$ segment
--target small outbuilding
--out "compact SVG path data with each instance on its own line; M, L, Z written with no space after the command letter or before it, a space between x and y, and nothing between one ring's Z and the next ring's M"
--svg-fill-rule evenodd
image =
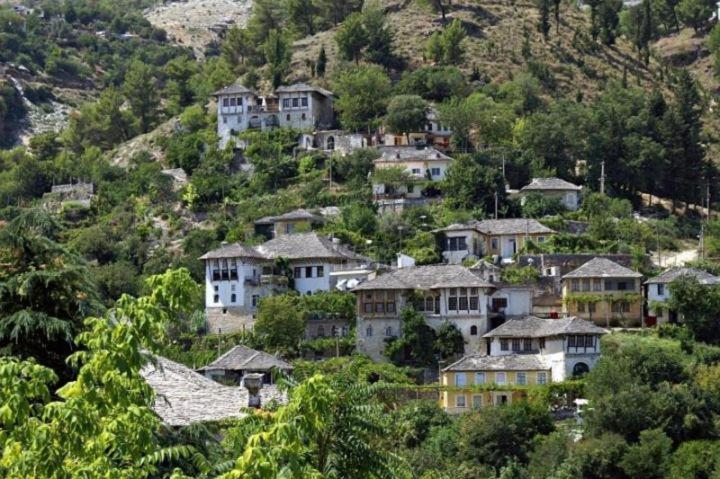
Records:
M289 363L273 355L243 346L239 344L211 363L198 370L209 378L224 383L240 384L244 375L252 373L258 373L263 375L263 383L272 385L272 376L273 370L288 374L294 369Z

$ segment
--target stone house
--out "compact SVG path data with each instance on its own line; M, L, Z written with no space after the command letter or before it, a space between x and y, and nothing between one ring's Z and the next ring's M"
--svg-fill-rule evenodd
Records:
M224 333L252 328L260 299L266 296L285 293L292 288L301 294L311 294L318 291L328 291L335 287L337 277L331 273L346 270L356 270L370 263L368 259L354 253L334 239L327 238L315 233L300 233L288 235L282 235L255 247L246 246L238 243L225 245L202 256L206 266L205 297L208 331L215 333Z
M209 378L222 383L242 384L243 375L253 373L263 374L263 384L273 384L272 372L278 372L289 375L293 368L290 364L276 356L249 348L242 345L237 345L219 357L214 361L197 371Z
M322 215L314 213L305 209L297 209L281 215L264 217L254 222L255 233L266 237L269 239L282 235L304 232L310 232L315 226L319 226L325 223L325 219Z
M642 323L643 307L643 300L641 292L641 274L607 259L598 257L591 260L562 277L563 305L563 313L594 321L599 324L607 326L617 325L638 326Z
M334 124L333 93L327 90L301 83L278 87L272 95L258 95L253 91L239 84L230 85L213 93L217 103L217 127L222 147L236 134L249 129L265 129L278 127L293 128L300 130L311 130L330 127Z
M521 198L521 204L524 204L528 196L534 194L542 196L549 199L558 199L569 211L575 211L579 208L581 187L556 177L551 177L547 178L533 178L532 182L520 189L519 195Z
M387 339L400 336L402 328L400 314L403 309L411 308L423 315L429 326L436 330L446 322L450 322L463 334L466 353L478 352L481 348L481 335L510 317L520 317L530 313L532 306L532 289L528 287L504 285L488 281L468 268L457 265L431 265L400 268L378 276L361 284L353 290L357 297L357 350L377 360L382 360Z
M491 405L509 404L526 396L528 386L541 385L551 382L561 382L569 378L584 374L594 367L600 357L600 337L607 332L590 322L576 317L568 317L556 319L544 319L530 316L520 319L511 319L483 336L487 344L486 354L469 355L443 369L441 373L441 386L445 386L441 394L441 404L448 412L459 413Z
M720 278L705 271L693 268L679 267L671 267L655 277L651 278L644 283L648 305L648 314L646 320L647 325L653 325L659 323L678 323L678 317L677 312L669 309L666 304L672 296L671 283L675 280L682 277L690 277L695 279L702 285L716 285L720 284Z
M441 247L444 261L451 264L459 264L468 259L476 259L485 256L497 255L503 260L511 260L529 240L539 243L546 241L555 231L545 226L537 220L517 218L518 219L493 219L479 221L475 220L464 224L454 224L433 231L438 237Z

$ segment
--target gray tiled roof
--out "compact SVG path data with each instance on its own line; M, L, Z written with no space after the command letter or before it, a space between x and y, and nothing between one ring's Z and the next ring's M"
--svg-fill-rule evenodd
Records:
M564 276L563 279L570 278L576 278L617 277L638 278L643 276L641 274L605 258L596 257L574 270Z
M382 156L374 162L395 162L418 161L446 161L453 159L433 147L428 147L420 148L413 146L381 146L377 150Z
M209 370L239 370L262 371L268 372L275 368L282 370L289 370L293 369L290 364L277 357L267 353L238 345L231 349L214 361L200 369L200 371Z
M305 209L298 209L276 216L267 216L255 221L255 224L267 224L282 221L305 220L320 222L325 221L321 216L314 214Z
M199 258L202 260L224 258L244 258L267 259L252 247L246 246L239 243L233 243L231 244L223 245L219 248L208 252Z
M507 370L516 371L538 371L549 370L550 366L540 354L511 354L509 355L494 356L470 355L465 357L443 369L443 371L503 371Z
M607 254L585 253L551 253L549 254L523 254L518 256L517 261L518 266L524 267L532 265L537 268L544 266L546 268L556 266L561 267L563 271L569 272L597 257L604 258L626 267L630 266L633 260L633 256L629 254Z
M155 357L155 364L149 363L141 369L141 374L150 387L155 391L156 397L152 408L163 422L171 426L185 426L193 423L215 421L230 418L241 418L248 415L242 410L248 406L248 391L243 387L232 387L223 385L201 375L183 365L162 357ZM261 403L264 404L273 399L284 402L286 398L275 386L265 385L260 391Z
M657 284L655 283L667 284L680 277L685 276L693 277L701 284L711 285L712 284L720 284L720 278L705 271L694 268L678 267L671 267L659 275L648 280L645 284Z
M552 177L546 178L533 178L531 183L521 188L521 191L530 191L563 190L561 191L570 190L578 191L583 188L560 178Z
M463 231L466 230L474 230L487 235L505 235L555 233L555 231L547 227L535 219L513 218L505 219L492 219L479 221L473 220L466 223L458 223L452 224L446 227L434 230L434 232Z
M279 236L255 247L245 246L239 243L223 246L218 249L211 251L200 257L199 259L236 258L248 258L270 260L281 258L290 259L317 259L350 260L365 262L370 262L369 259L357 254L340 244L336 244L330 239L315 233L300 233Z
M251 93L253 91L244 86L239 84L233 84L216 91L213 95L215 96L225 94L242 94Z
M304 83L298 83L290 85L281 86L276 89L274 93L282 93L305 92L312 91L328 97L332 97L333 93L325 89L319 87L308 85Z
M520 319L511 319L482 336L487 338L500 337L546 337L570 334L603 334L607 332L604 329L597 326L592 322L575 317L569 317L554 319L540 318L531 316Z
M387 273L379 275L375 278L359 285L352 291L383 289L392 289L399 290L418 289L427 290L443 288L462 287L494 288L493 284L482 279L467 268L460 265L425 265L397 269Z

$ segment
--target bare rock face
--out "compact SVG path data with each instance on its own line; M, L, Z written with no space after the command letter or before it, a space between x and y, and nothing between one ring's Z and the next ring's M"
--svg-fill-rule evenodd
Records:
M233 26L241 27L245 25L250 15L253 0L187 0L169 2L145 11L145 17L156 27L166 30L170 39L182 45L192 48L198 58L202 58L206 47L220 38L225 31Z

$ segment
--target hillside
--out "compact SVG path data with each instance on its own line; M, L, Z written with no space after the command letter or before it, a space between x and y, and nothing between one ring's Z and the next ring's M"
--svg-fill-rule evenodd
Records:
M630 44L621 37L614 46L608 47L592 41L587 33L589 22L588 14L574 6L563 3L561 9L559 33L555 31L556 25L552 19L552 30L546 43L537 28L538 14L534 3L525 1L519 2L487 0L465 1L453 2L447 21L459 18L468 33L466 61L462 67L467 73L477 66L481 75L492 81L502 81L511 78L513 74L527 69L530 62L547 65L551 73L545 82L555 82L558 96L574 97L578 91L590 95L601 90L605 81L614 78L621 79L626 68L629 83L652 84L659 65L653 61L648 69L639 61ZM433 32L443 28L440 15L419 6L414 2L387 0L381 3L388 9L388 23L395 31L395 50L411 68L423 65L423 52L427 40ZM295 42L295 51L293 57L293 72L299 78L310 75L306 62L316 59L320 49L324 44L329 56L329 71L333 72L339 66L337 50L333 37L334 29ZM532 55L526 60L522 54L526 32Z

